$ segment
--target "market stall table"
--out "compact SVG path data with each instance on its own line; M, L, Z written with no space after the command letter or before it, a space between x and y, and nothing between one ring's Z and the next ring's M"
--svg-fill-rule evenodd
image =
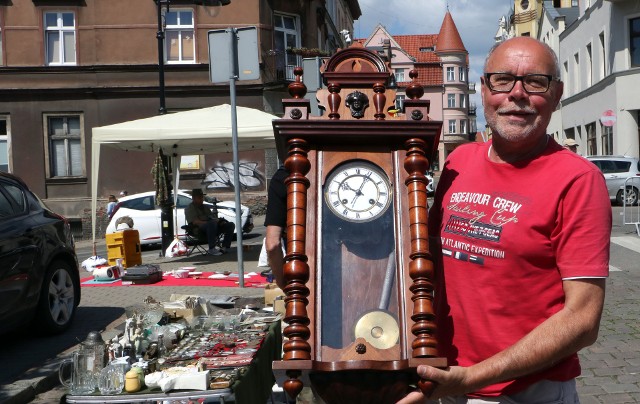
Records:
M151 390L147 388L135 393L123 393L112 395L102 395L96 391L92 394L77 395L69 394L62 398L68 403L110 403L153 402L206 399L210 402L224 403L230 401L239 404L253 404L266 402L270 396L275 379L272 372L271 365L272 361L281 358L282 337L280 321L274 321L268 325L263 339L248 366L241 366L242 372L237 372L238 376L229 388L225 388L206 390L179 390L164 392L157 388Z

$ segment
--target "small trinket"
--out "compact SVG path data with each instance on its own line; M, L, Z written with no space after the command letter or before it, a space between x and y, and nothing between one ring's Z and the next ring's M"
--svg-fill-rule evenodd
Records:
M140 381L139 374L136 370L129 370L125 376L125 384L124 388L126 392L132 393L140 390L142 386Z

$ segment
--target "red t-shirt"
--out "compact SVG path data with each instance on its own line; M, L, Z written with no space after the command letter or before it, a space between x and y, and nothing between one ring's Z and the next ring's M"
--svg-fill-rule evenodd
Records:
M470 144L459 147L449 156L440 179L433 207L430 212L430 235L440 238L442 255L438 257L435 305L438 327L439 354L447 357L450 365L470 366L496 354L515 343L539 324L562 308L564 303L562 278L608 276L609 249L612 213L604 178L595 165L576 154L564 149L551 139L543 154L531 160L510 164L493 163L488 158L489 144ZM523 378L492 385L475 392L473 396L493 396L515 393L542 379L561 381L572 379L580 374L579 358L574 354L546 370Z

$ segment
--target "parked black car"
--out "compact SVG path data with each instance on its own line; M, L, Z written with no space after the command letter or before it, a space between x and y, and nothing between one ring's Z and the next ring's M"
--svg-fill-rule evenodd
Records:
M66 330L71 324L80 301L80 288L79 271L74 242L69 223L65 218L49 210L21 179L10 174L0 172L0 335L30 322L34 322L33 330L45 334L55 334Z

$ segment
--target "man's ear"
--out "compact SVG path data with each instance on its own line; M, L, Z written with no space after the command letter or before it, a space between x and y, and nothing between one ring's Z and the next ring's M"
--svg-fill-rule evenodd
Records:
M564 87L564 83L562 81L558 81L555 85L554 94L554 110L556 109L561 99L563 92Z
M485 105L484 102L484 92L486 85L485 86L485 81L483 76L481 76L480 79L481 83L481 87L480 91L481 95L481 101L483 106Z

